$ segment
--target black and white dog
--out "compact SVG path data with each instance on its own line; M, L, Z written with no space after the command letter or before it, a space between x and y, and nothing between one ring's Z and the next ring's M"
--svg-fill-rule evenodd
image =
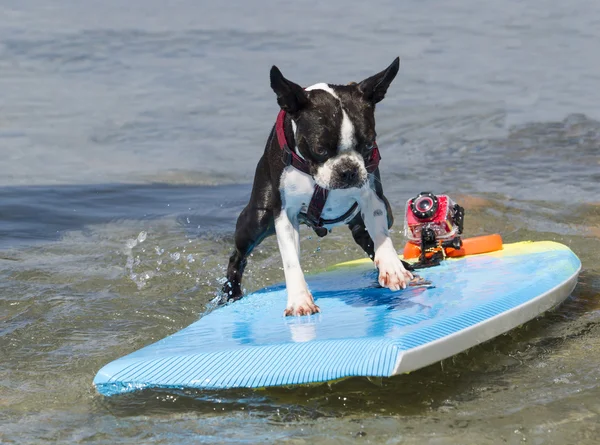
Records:
M355 240L374 261L379 271L379 284L392 290L405 288L412 275L399 258L388 233L393 221L391 208L383 193L378 166L379 160L374 119L375 105L383 99L390 84L399 70L399 57L387 69L358 83L339 85L319 83L307 88L303 88L285 78L277 67L273 66L270 73L271 87L276 94L281 111L268 139L264 153L257 165L250 201L238 218L235 235L235 251L230 259L227 272L227 281L223 288L224 300L236 300L242 297L241 281L248 255L265 237L276 234L283 263L288 299L284 315L309 315L320 311L308 289L300 264L299 224L304 223L312 227L321 237L333 226L347 223Z

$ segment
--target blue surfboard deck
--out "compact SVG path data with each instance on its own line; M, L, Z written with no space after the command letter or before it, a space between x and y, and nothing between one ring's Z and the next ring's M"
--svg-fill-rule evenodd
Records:
M581 264L576 255L563 244L545 241L508 244L499 252L446 260L439 266L418 272L435 287L412 287L395 293L377 286L377 272L370 260L359 260L338 265L328 271L307 277L307 282L322 313L300 317L283 317L287 294L284 285L270 287L251 294L239 301L212 311L181 331L108 364L99 371L94 380L98 392L107 396L148 388L184 388L217 389L240 387L262 387L314 383L354 376L372 376L387 377L421 368L458 353L503 333L543 313L568 297L576 284Z

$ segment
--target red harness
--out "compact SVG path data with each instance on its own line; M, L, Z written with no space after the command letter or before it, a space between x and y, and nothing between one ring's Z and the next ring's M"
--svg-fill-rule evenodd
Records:
M345 221L353 215L359 205L355 202L350 209L341 216L334 219L326 219L320 218L326 203L329 191L315 184L314 191L306 213L300 213L300 217L304 222L315 230L316 234L321 237L325 236L328 232L324 225L331 225ZM284 127L284 123L286 112L281 110L277 117L275 128L279 145L283 153L283 163L287 166L292 166L302 172L310 175L310 168L308 163L289 148L285 135ZM368 160L366 168L369 173L373 173L378 167L381 158L379 150L375 142Z

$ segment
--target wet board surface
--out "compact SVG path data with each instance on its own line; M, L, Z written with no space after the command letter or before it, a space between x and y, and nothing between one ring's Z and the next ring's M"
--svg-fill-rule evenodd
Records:
M184 388L215 389L239 387L261 387L322 382L353 376L371 376L386 377L418 369L458 353L503 333L539 315L567 298L574 288L581 265L576 255L566 246L552 241L507 244L502 251L444 261L440 266L418 271L435 287L412 287L394 293L377 285L377 272L370 260L359 260L338 265L328 271L307 277L308 285L323 313L301 317L282 317L287 298L284 285L270 287L249 295L239 301L217 309L180 331L104 366L95 377L94 383L99 393L108 396L148 388Z

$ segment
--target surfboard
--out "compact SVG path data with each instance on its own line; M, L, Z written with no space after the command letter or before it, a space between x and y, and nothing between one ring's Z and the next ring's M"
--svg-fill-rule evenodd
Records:
M508 243L500 251L445 260L438 266L417 272L432 285L416 286L395 292L379 287L373 263L367 259L340 264L324 272L307 277L307 282L322 312L311 316L283 317L287 294L284 285L269 287L246 296L241 300L214 310L180 331L104 366L95 376L94 385L99 393L108 396L149 388L178 388L217 389L241 387L254 388L315 383L355 376L387 377L415 370L444 359L488 340L520 325L554 307L570 295L576 284L581 262L569 248L555 241Z

